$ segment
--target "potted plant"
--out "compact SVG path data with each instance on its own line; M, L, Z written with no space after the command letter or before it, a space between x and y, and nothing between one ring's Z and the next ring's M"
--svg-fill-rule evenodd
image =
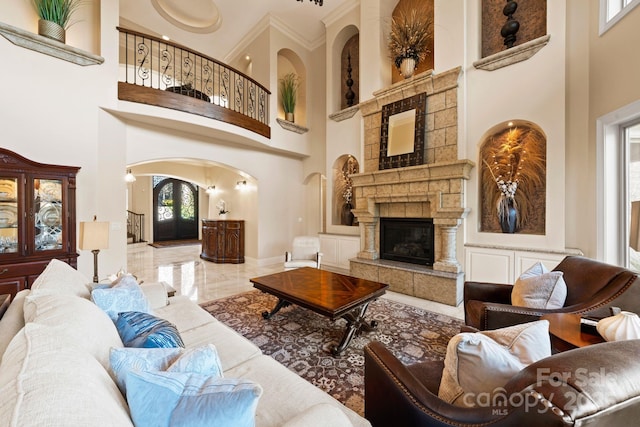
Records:
M433 26L432 20L428 15L424 9L417 9L413 8L409 10L405 9L399 10L397 16L392 18L388 44L389 53L396 66L405 78L411 77L420 61L423 61L430 52L428 48L433 37Z
M71 17L77 10L84 0L33 0L33 4L40 19L38 23L38 34L65 43L65 30L72 24Z
M297 92L299 85L299 81L298 77L295 73L291 72L282 77L279 82L280 96L286 120L293 122L294 120L294 113L297 97Z

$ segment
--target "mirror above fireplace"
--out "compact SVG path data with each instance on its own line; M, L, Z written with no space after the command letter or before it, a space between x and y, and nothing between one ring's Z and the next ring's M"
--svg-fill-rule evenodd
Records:
M382 106L381 136L380 145L379 170L411 166L424 164L424 160L426 116L426 92Z

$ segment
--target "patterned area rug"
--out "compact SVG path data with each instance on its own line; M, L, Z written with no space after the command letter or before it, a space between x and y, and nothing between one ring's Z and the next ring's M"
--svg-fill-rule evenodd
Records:
M263 311L272 309L278 299L272 296L255 290L202 304L203 308L217 318L255 343L262 351L305 379L325 391L344 404L363 416L364 410L364 362L363 347L371 340L381 341L400 359L407 364L423 361L444 359L448 340L459 331L463 321L385 299L379 299L371 303L367 311L367 320L378 320L377 330L355 337L348 348L338 357L333 357L329 352L331 345L339 343L347 323L342 319L333 322L329 319L297 306L290 306L283 309L269 320L264 320L261 315Z

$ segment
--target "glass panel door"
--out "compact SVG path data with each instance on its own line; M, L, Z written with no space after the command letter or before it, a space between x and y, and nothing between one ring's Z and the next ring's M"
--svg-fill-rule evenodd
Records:
M62 188L63 184L61 180L53 179L42 179L36 178L34 181L34 213L35 235L35 251L59 250L63 248L63 211Z
M18 178L14 177L0 177L0 253L18 253L18 194L17 190L18 186Z

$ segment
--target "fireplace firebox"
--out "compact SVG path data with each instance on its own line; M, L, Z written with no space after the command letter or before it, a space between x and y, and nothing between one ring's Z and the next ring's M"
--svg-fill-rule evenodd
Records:
M434 230L433 219L429 218L380 218L380 258L385 259L404 262L421 265L427 265L432 266L434 262Z

